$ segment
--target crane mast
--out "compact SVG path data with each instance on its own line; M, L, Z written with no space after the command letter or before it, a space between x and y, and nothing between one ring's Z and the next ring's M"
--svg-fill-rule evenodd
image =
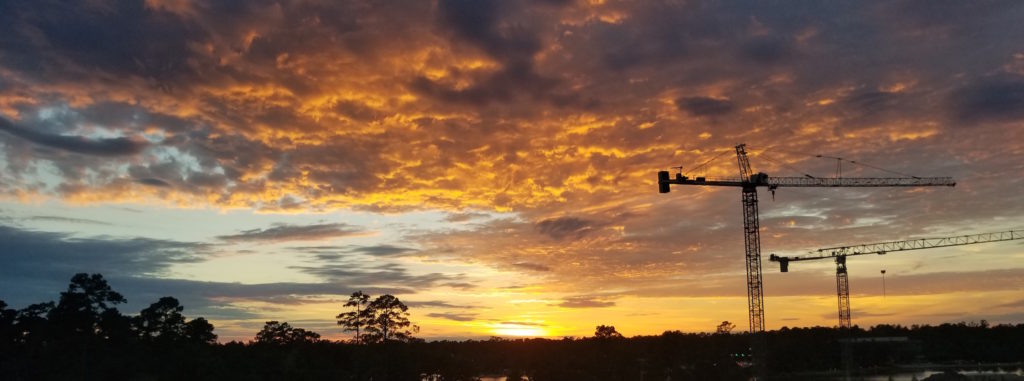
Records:
M759 333L764 331L764 309L760 246L757 187L757 181L768 176L763 174L753 175L745 149L745 145L741 144L735 147L739 169L741 174L743 219L744 223L745 258L748 296L749 323L750 333ZM756 346L761 346L758 342Z
M920 178L916 177L882 178L818 178L810 176L800 177L780 177L774 178L762 172L754 173L751 168L744 144L738 144L735 148L740 177L719 179L702 177L689 178L678 172L672 179L668 171L658 171L658 185L660 193L670 193L670 185L724 186L740 187L742 191L743 222L748 304L749 328L754 340L752 346L756 356L765 356L766 346L763 333L765 329L764 314L763 284L762 280L757 191L757 187L765 187L773 192L780 187L894 187L939 186L954 186L955 182L949 177ZM763 365L763 361L758 361L759 367Z
M898 241L890 241L858 245L832 247L818 249L805 255L788 257L771 254L770 261L779 263L781 272L788 272L789 262L829 259L834 259L837 266L836 271L836 278L838 305L839 328L852 328L848 278L846 263L846 257L873 254L883 255L890 252L894 252L958 246L1012 240L1024 239L1024 230L1011 230L1006 231L937 238L927 238Z
M836 280L839 311L839 324L840 328L851 328L852 324L849 295L849 286L848 275L845 256L840 256L835 259L837 267L836 272Z

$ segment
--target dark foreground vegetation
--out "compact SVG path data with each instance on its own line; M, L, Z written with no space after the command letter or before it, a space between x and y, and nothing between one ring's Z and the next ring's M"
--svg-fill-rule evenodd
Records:
M279 322L268 322L252 342L217 344L212 325L202 318L186 319L176 299L166 296L134 316L123 316L114 306L125 301L98 275L78 274L57 302L39 303L14 311L0 301L0 380L473 380L482 375L508 376L510 380L745 380L752 370L739 366L749 359L747 349L751 338L744 334L731 334L731 325L724 321L716 333L665 332L661 335L624 338L611 326L599 326L591 338L537 339L426 342L407 335L412 331L379 324L391 318L372 318L363 311L384 306L404 307L398 300L380 297L377 307L360 293L354 294L354 312L338 315L340 326L359 329L364 338L357 342L332 342L320 339L319 334ZM913 363L962 364L981 363L1018 363L1024 360L1024 324L991 326L984 322L905 327L885 325L846 331L830 328L786 328L768 333L770 352L766 366L776 380L797 373L842 369L841 338L895 337L899 340L852 343L854 369L881 368ZM409 327L398 308L392 316L400 326Z

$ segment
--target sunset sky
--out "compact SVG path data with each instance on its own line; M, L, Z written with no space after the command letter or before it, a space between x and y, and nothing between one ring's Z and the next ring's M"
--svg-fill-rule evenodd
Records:
M215 1L181 0L0 1L0 298L15 308L56 299L75 272L100 273L130 301L118 309L132 315L164 295L180 298L187 317L206 316L222 340L250 340L266 320L285 321L335 340L349 337L334 322L350 292L392 293L410 306L411 318L426 339L502 336L590 336L598 324L614 325L623 335L659 334L665 330L712 331L723 319L747 329L740 190L732 188L677 187L669 194L657 193L656 172L678 166L711 176L739 176L732 146L746 142L753 168L773 176L835 176L836 161L812 155L837 156L885 169L843 164L843 176L953 176L956 188L784 189L760 195L766 327L837 325L834 263L800 262L781 274L767 254L796 255L821 247L1024 228L1024 1L854 1L374 0ZM1024 323L1024 240L849 259L854 324L928 324L986 319L993 323ZM882 295L881 269L886 269L886 297Z

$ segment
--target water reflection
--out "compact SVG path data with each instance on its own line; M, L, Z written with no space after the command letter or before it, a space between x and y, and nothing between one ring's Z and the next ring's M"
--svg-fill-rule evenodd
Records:
M951 372L967 377L972 380L1017 380L1024 381L1024 368L1009 369L995 368L993 369L972 369L968 370L960 369L954 369L931 370L927 369L915 370L897 370L890 372L881 372L874 374L855 376L850 380L865 381L923 381L934 375L940 375L945 372ZM846 380L843 375L825 376L808 376L796 379L805 380L826 380L835 381Z

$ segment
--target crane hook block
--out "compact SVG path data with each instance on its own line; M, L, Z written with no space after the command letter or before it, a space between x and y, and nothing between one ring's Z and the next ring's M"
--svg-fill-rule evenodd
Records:
M670 185L669 183L670 179L668 171L658 171L658 181L659 193L670 193Z
M781 272L788 272L788 269L790 258L786 257L782 257L775 254L770 254L770 260L773 261L779 262Z

